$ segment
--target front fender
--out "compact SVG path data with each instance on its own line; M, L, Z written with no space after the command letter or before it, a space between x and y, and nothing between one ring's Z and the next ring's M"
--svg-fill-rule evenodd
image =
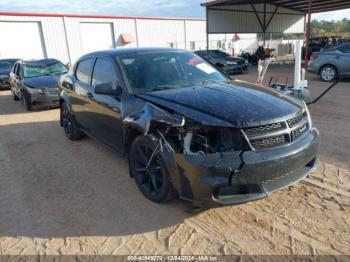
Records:
M139 98L138 98L131 95L123 97L122 101L123 109L123 123L125 128L132 126L141 132L146 135L148 134L152 125L156 123L161 124L166 124L172 126L182 126L184 123L184 118L180 115L161 108L151 103Z
M70 112L70 113L74 115L74 113L72 109L72 106L70 97L66 91L65 90L61 90L60 95L60 107L62 103L65 102L68 107L68 108Z

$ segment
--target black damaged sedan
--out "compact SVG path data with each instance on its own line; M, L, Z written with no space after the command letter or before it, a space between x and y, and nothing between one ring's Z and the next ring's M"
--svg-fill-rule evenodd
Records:
M63 63L55 59L42 59L40 60L30 60L26 61L22 60L18 61L13 67L10 77L11 92L14 100L21 100L28 111L32 110L34 108L42 108L59 107L59 80L60 76L68 72L68 70Z
M152 48L141 49L120 49L91 53L80 58L69 73L61 78L60 110L61 114L60 123L69 139L74 140L80 139L86 134L94 138L127 158L129 163L130 174L145 197L155 202L163 202L175 196L191 201L196 205L203 206L236 204L264 198L275 191L292 185L302 179L314 169L317 162L318 141L319 133L313 126L308 109L304 102L288 97L273 90L244 82L233 81L193 53L181 50Z

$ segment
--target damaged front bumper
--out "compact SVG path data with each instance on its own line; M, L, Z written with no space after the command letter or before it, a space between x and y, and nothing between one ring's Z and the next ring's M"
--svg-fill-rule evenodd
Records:
M31 105L36 108L52 108L59 107L59 96L57 92L53 92L49 93L50 92L46 92L43 94L31 94Z
M173 185L179 194L181 198L193 201L194 205L205 206L230 205L243 203L263 198L278 190L291 186L309 174L315 167L317 163L318 141L319 134L316 128L312 128L307 136L296 142L283 147L262 151L250 151L232 152L203 155L196 154L190 155L175 153L163 152L163 158L167 165L168 169Z

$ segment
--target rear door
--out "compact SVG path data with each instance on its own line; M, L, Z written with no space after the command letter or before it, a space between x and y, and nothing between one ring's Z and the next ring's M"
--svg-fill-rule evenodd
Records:
M74 70L74 82L73 86L74 92L71 93L71 105L77 121L80 126L85 130L89 132L88 125L89 121L88 120L87 104L90 103L90 99L92 91L91 80L92 69L95 59L94 57L88 57L78 62Z
M350 74L350 43L339 48L338 51L340 52L336 58L337 58L338 62L338 69L342 72L340 72L341 74L349 76Z
M122 119L120 98L115 97L108 95L103 95L92 92L89 105L87 103L89 118L88 127L92 134L109 146L118 151L122 152ZM110 57L97 57L92 74L92 85L93 87L99 84L108 83L112 83L112 88L117 88L118 83L117 70L115 62Z

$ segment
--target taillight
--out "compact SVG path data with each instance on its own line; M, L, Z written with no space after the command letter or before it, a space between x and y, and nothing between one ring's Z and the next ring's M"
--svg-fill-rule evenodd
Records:
M312 53L310 57L310 60L316 60L317 59L317 55L314 53Z

